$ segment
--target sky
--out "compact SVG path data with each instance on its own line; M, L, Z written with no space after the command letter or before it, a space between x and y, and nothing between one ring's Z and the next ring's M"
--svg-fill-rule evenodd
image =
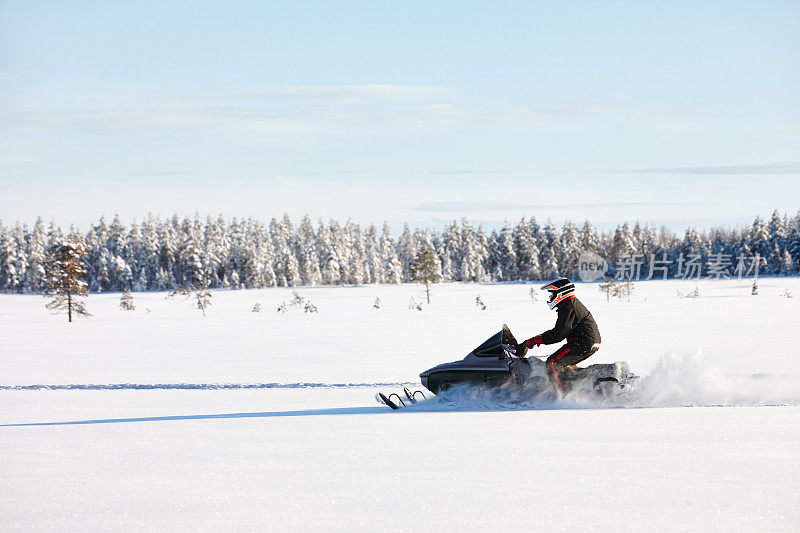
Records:
M462 216L491 228L532 214L539 219L590 221L604 228L633 219L674 228L741 225L777 210L793 215L800 207L800 5L797 1L547 2L400 2L0 1L0 221L32 223L36 217L84 226L103 215L140 220L146 213L251 216L263 220L284 215L343 220L436 227Z

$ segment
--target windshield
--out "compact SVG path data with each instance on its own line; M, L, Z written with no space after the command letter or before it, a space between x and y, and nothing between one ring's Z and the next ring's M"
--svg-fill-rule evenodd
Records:
M488 339L478 347L473 350L474 355L478 357L500 357L504 355L503 345L516 345L517 342L507 325L505 323L501 330Z

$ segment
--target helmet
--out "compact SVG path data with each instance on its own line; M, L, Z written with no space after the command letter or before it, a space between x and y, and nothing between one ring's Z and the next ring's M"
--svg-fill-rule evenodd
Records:
M575 285L568 279L566 278L560 278L541 287L541 290L548 290L550 293L550 297L547 303L551 310L555 308L559 303L566 299L574 298Z

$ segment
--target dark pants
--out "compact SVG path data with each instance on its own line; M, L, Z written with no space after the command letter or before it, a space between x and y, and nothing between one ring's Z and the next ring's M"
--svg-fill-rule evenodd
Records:
M564 391L560 374L564 367L576 364L586 359L598 351L600 346L598 342L594 344L589 340L573 338L547 358L546 362L548 373L555 386L563 393Z

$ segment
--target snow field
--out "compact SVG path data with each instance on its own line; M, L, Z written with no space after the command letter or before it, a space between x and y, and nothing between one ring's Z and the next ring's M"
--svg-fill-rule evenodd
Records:
M639 282L631 302L606 302L594 285L578 285L578 295L597 317L604 346L589 362L629 361L632 370L645 377L644 395L636 408L608 409L576 401L514 409L466 398L460 405L430 406L394 412L373 402L375 390L399 390L399 386L363 384L416 382L418 372L443 361L459 359L506 322L520 339L548 329L556 317L541 300L531 304L526 284L451 284L434 286L433 302L421 312L408 310L408 298L423 299L420 287L411 285L296 289L320 308L320 314L274 313L281 301L290 301L292 290L214 291L213 306L205 318L188 302L164 300L165 293L134 293L136 312L118 311L119 294L90 295L87 308L96 316L72 324L45 311L41 296L0 295L0 528L112 529L437 530L520 528L534 529L795 530L800 519L800 368L798 361L800 279L760 279L761 295L749 296L751 281ZM81 390L15 390L15 386L81 385ZM698 285L701 298L677 299L675 291L688 292ZM261 386L254 389L212 389L214 384ZM480 312L473 303L478 293L490 309ZM786 287L799 296L790 300L778 295ZM376 295L384 302L381 310L371 308ZM162 384L170 389L130 388ZM263 313L249 312L257 301Z

